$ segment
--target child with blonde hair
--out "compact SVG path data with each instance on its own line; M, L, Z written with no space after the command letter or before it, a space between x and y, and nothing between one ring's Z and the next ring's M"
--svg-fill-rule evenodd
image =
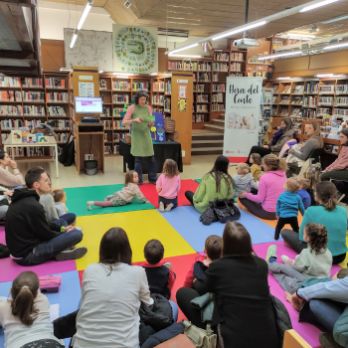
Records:
M290 224L294 232L298 232L299 228L297 216L299 210L303 216L305 209L301 197L297 193L300 187L299 182L294 178L288 178L285 185L286 191L281 194L280 195L277 201L276 209L276 213L278 220L275 230L275 234L274 239L278 240L281 231L285 224Z
M147 201L143 194L140 190L138 185L139 181L138 173L132 169L125 174L125 186L120 190L111 195L107 196L104 201L87 201L87 209L91 210L93 206L105 207L120 206L126 205L132 203L135 199L139 203L143 203L147 202Z
M235 191L236 189L235 195L237 196L242 192L250 192L253 185L253 177L251 173L250 172L250 168L248 164L244 163L241 163L237 165L237 174L232 177L234 183Z
M164 163L162 173L158 178L156 182L156 189L159 196L159 209L161 212L165 211L169 211L177 207L178 203L178 194L180 190L181 186L181 181L177 164L174 160L170 159L166 159Z
M252 153L250 156L250 161L251 165L250 167L250 171L253 177L254 182L258 182L262 174L262 167L261 169L262 158L260 154L256 153Z

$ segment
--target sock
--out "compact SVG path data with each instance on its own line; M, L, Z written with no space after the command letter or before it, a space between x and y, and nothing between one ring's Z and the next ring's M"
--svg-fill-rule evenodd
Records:
M277 258L277 246L273 244L274 245L270 245L267 251L266 257L266 261L270 263L276 262Z

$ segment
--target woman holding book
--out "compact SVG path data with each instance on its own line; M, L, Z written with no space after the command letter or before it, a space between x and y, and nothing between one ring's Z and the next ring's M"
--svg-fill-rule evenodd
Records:
M148 96L146 92L140 91L135 95L135 103L129 106L123 120L123 124L130 127L131 131L131 153L135 158L135 164L134 168L139 177L139 185L143 182L142 172L143 174L143 162L146 162L148 167L148 178L150 183L156 183L156 164L154 156L154 152L150 130L154 123L153 124L152 108L147 104Z

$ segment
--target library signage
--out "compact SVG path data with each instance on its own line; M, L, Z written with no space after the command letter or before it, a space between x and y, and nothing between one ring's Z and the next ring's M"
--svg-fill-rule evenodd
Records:
M235 77L231 76L227 78L226 95L225 127L224 138L224 155L230 158L235 162L243 161L247 157L251 147L257 144L258 140L259 128L261 113L262 87L262 78L258 77Z

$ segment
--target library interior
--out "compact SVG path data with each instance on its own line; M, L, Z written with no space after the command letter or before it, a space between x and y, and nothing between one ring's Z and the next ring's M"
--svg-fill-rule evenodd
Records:
M187 348L333 348L348 346L348 0L273 0L266 3L254 0L0 0L0 348Z

